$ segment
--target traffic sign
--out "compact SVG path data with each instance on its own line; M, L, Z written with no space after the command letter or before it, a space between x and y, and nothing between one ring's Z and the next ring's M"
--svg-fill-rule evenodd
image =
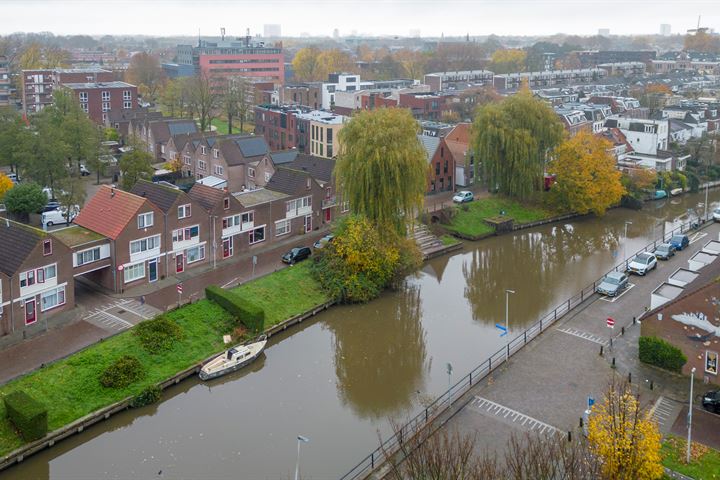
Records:
M496 324L495 327L499 329L502 333L501 332L500 337L507 335L507 328L499 324Z
M177 287L177 291L180 295L183 291L183 285L182 283L178 283L176 289Z
M616 321L612 318L608 317L606 321L608 327L612 329L613 327L614 329L615 322Z

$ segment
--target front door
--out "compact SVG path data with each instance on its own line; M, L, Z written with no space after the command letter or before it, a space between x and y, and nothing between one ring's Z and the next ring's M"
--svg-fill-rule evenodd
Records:
M312 229L312 215L308 215L306 216L305 217L305 232L307 233L311 231Z
M157 280L157 259L153 259L148 262L148 278L150 282L153 282Z
M176 273L180 273L184 271L184 255L180 253L176 255Z
M331 209L329 208L325 210L325 220L326 222L330 222L331 220Z
M233 255L233 243L232 238L234 237L230 237L223 240L222 249L223 247L223 258L227 258Z
M36 303L35 299L25 301L25 325L29 325L36 322Z

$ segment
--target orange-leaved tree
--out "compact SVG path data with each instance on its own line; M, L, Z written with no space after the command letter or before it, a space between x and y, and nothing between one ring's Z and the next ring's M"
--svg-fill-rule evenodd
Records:
M608 208L619 203L625 191L621 181L621 174L616 167L616 161L608 151L612 146L608 141L583 131L562 143L556 150L548 168L550 172L556 174L556 181L551 190L551 202L558 208L584 214L591 212L597 215L603 215Z
M0 173L0 203L3 199L8 190L9 190L15 185L6 174Z
M662 478L664 471L660 457L661 437L657 425L646 410L642 408L629 384L613 381L610 386L603 401L593 406L588 425L588 440L591 450L601 461L601 478L608 480L652 480Z

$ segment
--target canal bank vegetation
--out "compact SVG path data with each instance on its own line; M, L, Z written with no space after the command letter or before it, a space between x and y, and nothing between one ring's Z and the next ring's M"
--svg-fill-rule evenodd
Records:
M233 318L213 302L203 300L163 315L170 321L175 322L182 331L182 337L174 341L171 347L154 353L148 351L133 330L123 332L88 348L0 387L0 397L5 398L14 392L23 391L47 409L47 424L49 432L60 428L97 410L129 397L149 396L157 399L155 385L192 366L224 348L222 335L232 331L235 325ZM126 355L136 358L145 373L125 386L105 387L101 382L104 372L114 363ZM7 418L6 402L0 402L0 455L5 455L26 443Z

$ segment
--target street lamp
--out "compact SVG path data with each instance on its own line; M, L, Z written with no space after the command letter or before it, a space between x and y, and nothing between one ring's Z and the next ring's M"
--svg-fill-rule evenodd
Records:
M510 360L509 359L509 324L508 320L509 316L509 294L515 294L516 292L507 288L505 292L506 294L505 317L505 332L507 348L506 349L506 361Z
M687 417L688 425L687 452L686 453L686 463L690 464L691 450L691 441L692 419L693 390L694 376L696 369L694 366L691 371L690 393L689 404L688 419Z
M300 456L300 450L301 442L308 443L309 439L308 438L298 434L297 439L297 457L295 475L295 480L299 480L299 476Z
M626 246L628 234L628 225L632 225L632 221L625 221L624 228L624 233L623 250L623 254L624 260L627 260L626 253Z
M708 220L708 196L709 182L706 181L705 195L705 199L704 214L703 220L706 221Z

